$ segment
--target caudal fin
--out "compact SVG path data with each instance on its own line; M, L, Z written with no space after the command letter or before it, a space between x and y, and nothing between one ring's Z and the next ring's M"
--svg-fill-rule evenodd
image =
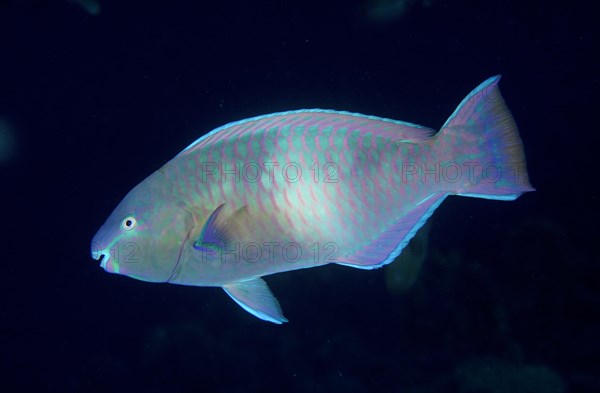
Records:
M515 200L521 193L534 190L529 182L522 143L516 124L500 93L498 86L500 75L490 78L482 83L465 98L446 122L440 132L440 137L444 138L444 145L453 149L456 154L455 158L459 160L467 172L468 181L460 183L455 193L460 195L502 200Z

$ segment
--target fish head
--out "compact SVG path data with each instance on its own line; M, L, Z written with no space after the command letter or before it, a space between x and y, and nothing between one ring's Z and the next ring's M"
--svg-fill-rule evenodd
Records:
M157 282L169 281L178 264L182 249L188 239L190 231L193 226L193 217L183 204L174 201L169 192L170 186L156 177L162 175L157 172L132 189L118 205L98 231L92 240L91 251L92 258L100 261L100 266L109 272L125 275L144 281Z

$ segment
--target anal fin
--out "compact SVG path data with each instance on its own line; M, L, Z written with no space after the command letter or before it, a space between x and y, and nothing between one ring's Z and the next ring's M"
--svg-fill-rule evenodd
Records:
M228 295L238 304L248 312L261 319L278 324L289 321L283 315L281 308L278 301L271 292L265 281L260 278L255 278L250 280L224 285L223 288Z
M404 247L408 244L410 240L422 226L446 197L447 193L437 193L429 196L418 204L409 212L387 230L383 232L366 247L348 256L339 258L341 261L336 264L363 269L372 269L379 268L393 261L401 252Z

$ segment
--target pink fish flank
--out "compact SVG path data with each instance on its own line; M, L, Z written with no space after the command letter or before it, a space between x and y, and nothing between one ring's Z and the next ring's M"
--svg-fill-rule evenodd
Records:
M415 124L353 113L315 109L270 114L227 124L203 136L135 187L114 210L92 241L92 255L105 270L147 281L199 286L218 286L247 311L260 318L275 323L286 322L278 302L261 276L334 263L364 269L378 268L392 262L445 198L454 195L513 201L524 192L533 190L528 181L522 144L515 123L498 90L499 75L485 81L467 96L438 132Z

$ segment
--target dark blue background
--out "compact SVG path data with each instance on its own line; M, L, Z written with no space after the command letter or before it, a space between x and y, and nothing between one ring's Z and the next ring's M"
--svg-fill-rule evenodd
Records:
M23 391L282 391L293 392L504 391L591 391L600 389L598 335L600 328L598 197L599 95L597 17L588 4L553 1L409 1L405 13L381 22L368 16L374 1L199 2L195 1L145 2L102 1L100 14L93 17L75 4L64 1L15 1L0 1L0 118L12 123L18 145L14 159L0 164L2 211L2 304L0 370L3 389ZM335 266L276 275L266 278L291 322L281 327L257 320L238 307L219 289L150 284L105 273L89 255L91 237L127 191L202 134L227 122L276 111L313 107L353 111L440 127L465 95L487 77L502 73L501 90L518 123L524 140L530 177L537 190L511 203L465 198L449 198L432 218L428 258L416 285L401 296L388 292L384 283L385 269L369 272Z

